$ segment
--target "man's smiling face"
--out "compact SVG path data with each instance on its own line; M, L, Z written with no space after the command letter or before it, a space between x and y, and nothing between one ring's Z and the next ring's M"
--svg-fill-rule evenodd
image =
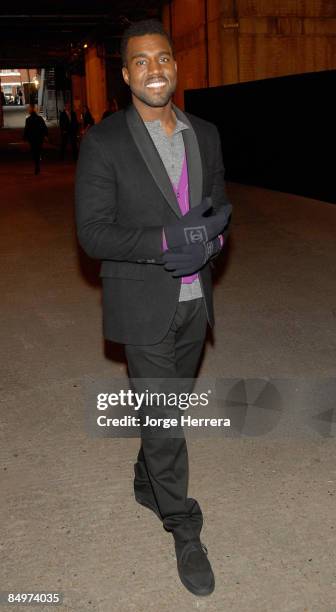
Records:
M147 106L152 107L162 107L166 106L173 94L176 88L177 78L177 68L170 45L166 37L159 34L147 34L149 35L136 36L129 39L127 47L127 66L122 67L122 72L124 80L129 86L134 97Z

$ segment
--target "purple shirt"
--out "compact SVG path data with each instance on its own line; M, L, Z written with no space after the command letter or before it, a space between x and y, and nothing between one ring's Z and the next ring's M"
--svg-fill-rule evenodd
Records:
M178 185L172 184L182 215L184 215L190 210L189 193L188 175L186 155L184 155L182 170ZM193 274L188 276L182 277L182 284L189 284L193 282L198 278L198 273ZM163 249L164 251L168 249L168 246L166 242L165 236L163 231ZM220 237L221 246L223 246L223 238L220 234L219 239Z

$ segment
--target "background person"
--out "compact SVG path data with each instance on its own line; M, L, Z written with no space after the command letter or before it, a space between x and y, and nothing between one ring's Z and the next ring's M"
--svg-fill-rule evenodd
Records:
M68 142L70 142L72 151L72 156L74 161L76 161L78 157L78 139L79 125L76 113L72 110L69 102L66 102L64 106L64 110L60 112L59 122L61 138L61 142L60 155L61 159L64 160Z
M102 120L110 116L114 113L118 111L118 104L116 98L112 98L114 99L110 100L108 107L104 112L101 119Z
M23 105L23 93L21 89L19 89L18 88L17 93L19 97L19 105Z
M84 135L88 130L91 127L95 124L95 121L87 105L83 105L83 111L81 116L82 124L82 135Z
M28 141L30 145L33 161L34 161L35 175L40 174L40 168L41 154L44 140L48 135L48 129L43 118L37 114L34 103L29 105L29 117L26 119L24 131L24 140Z

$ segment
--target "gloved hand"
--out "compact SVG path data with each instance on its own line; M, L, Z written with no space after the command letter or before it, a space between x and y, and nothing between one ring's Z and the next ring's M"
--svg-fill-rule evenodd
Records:
M218 237L213 240L208 242L197 244L185 245L181 247L166 251L162 256L162 260L165 270L173 272L172 276L175 277L188 276L197 272L206 264L208 260L216 254L221 248L221 243Z
M221 233L228 222L232 209L231 204L225 207L224 211L219 212L211 216L204 216L205 213L210 211L212 207L211 198L208 197L203 199L200 205L189 210L188 213L178 220L176 224L164 226L164 232L168 248L173 248L186 245L205 243L209 242Z

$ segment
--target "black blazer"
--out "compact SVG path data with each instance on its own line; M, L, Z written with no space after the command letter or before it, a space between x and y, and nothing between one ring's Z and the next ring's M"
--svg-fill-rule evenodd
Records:
M68 133L74 135L76 135L78 130L79 125L78 124L78 120L75 112L71 110L71 121L68 116L68 115L65 110L64 110L60 112L59 119L59 123L60 129L62 133Z
M48 129L45 122L42 117L35 112L33 112L25 121L24 135L24 139L33 145L41 145L44 139L48 134Z
M177 307L180 289L181 279L173 278L158 261L162 251L162 226L171 224L181 217L179 206L166 170L148 131L133 104L124 111L119 111L91 128L81 143L76 178L76 215L78 239L85 252L91 257L103 260L100 275L103 280L103 324L105 338L124 344L154 344L160 342L168 332ZM224 182L224 170L218 130L213 124L186 113L173 106L176 116L192 128L182 132L186 150L189 182L190 207L198 206L204 196L211 196L215 210L230 205L226 196ZM214 325L211 270L208 263L199 273L210 327Z

